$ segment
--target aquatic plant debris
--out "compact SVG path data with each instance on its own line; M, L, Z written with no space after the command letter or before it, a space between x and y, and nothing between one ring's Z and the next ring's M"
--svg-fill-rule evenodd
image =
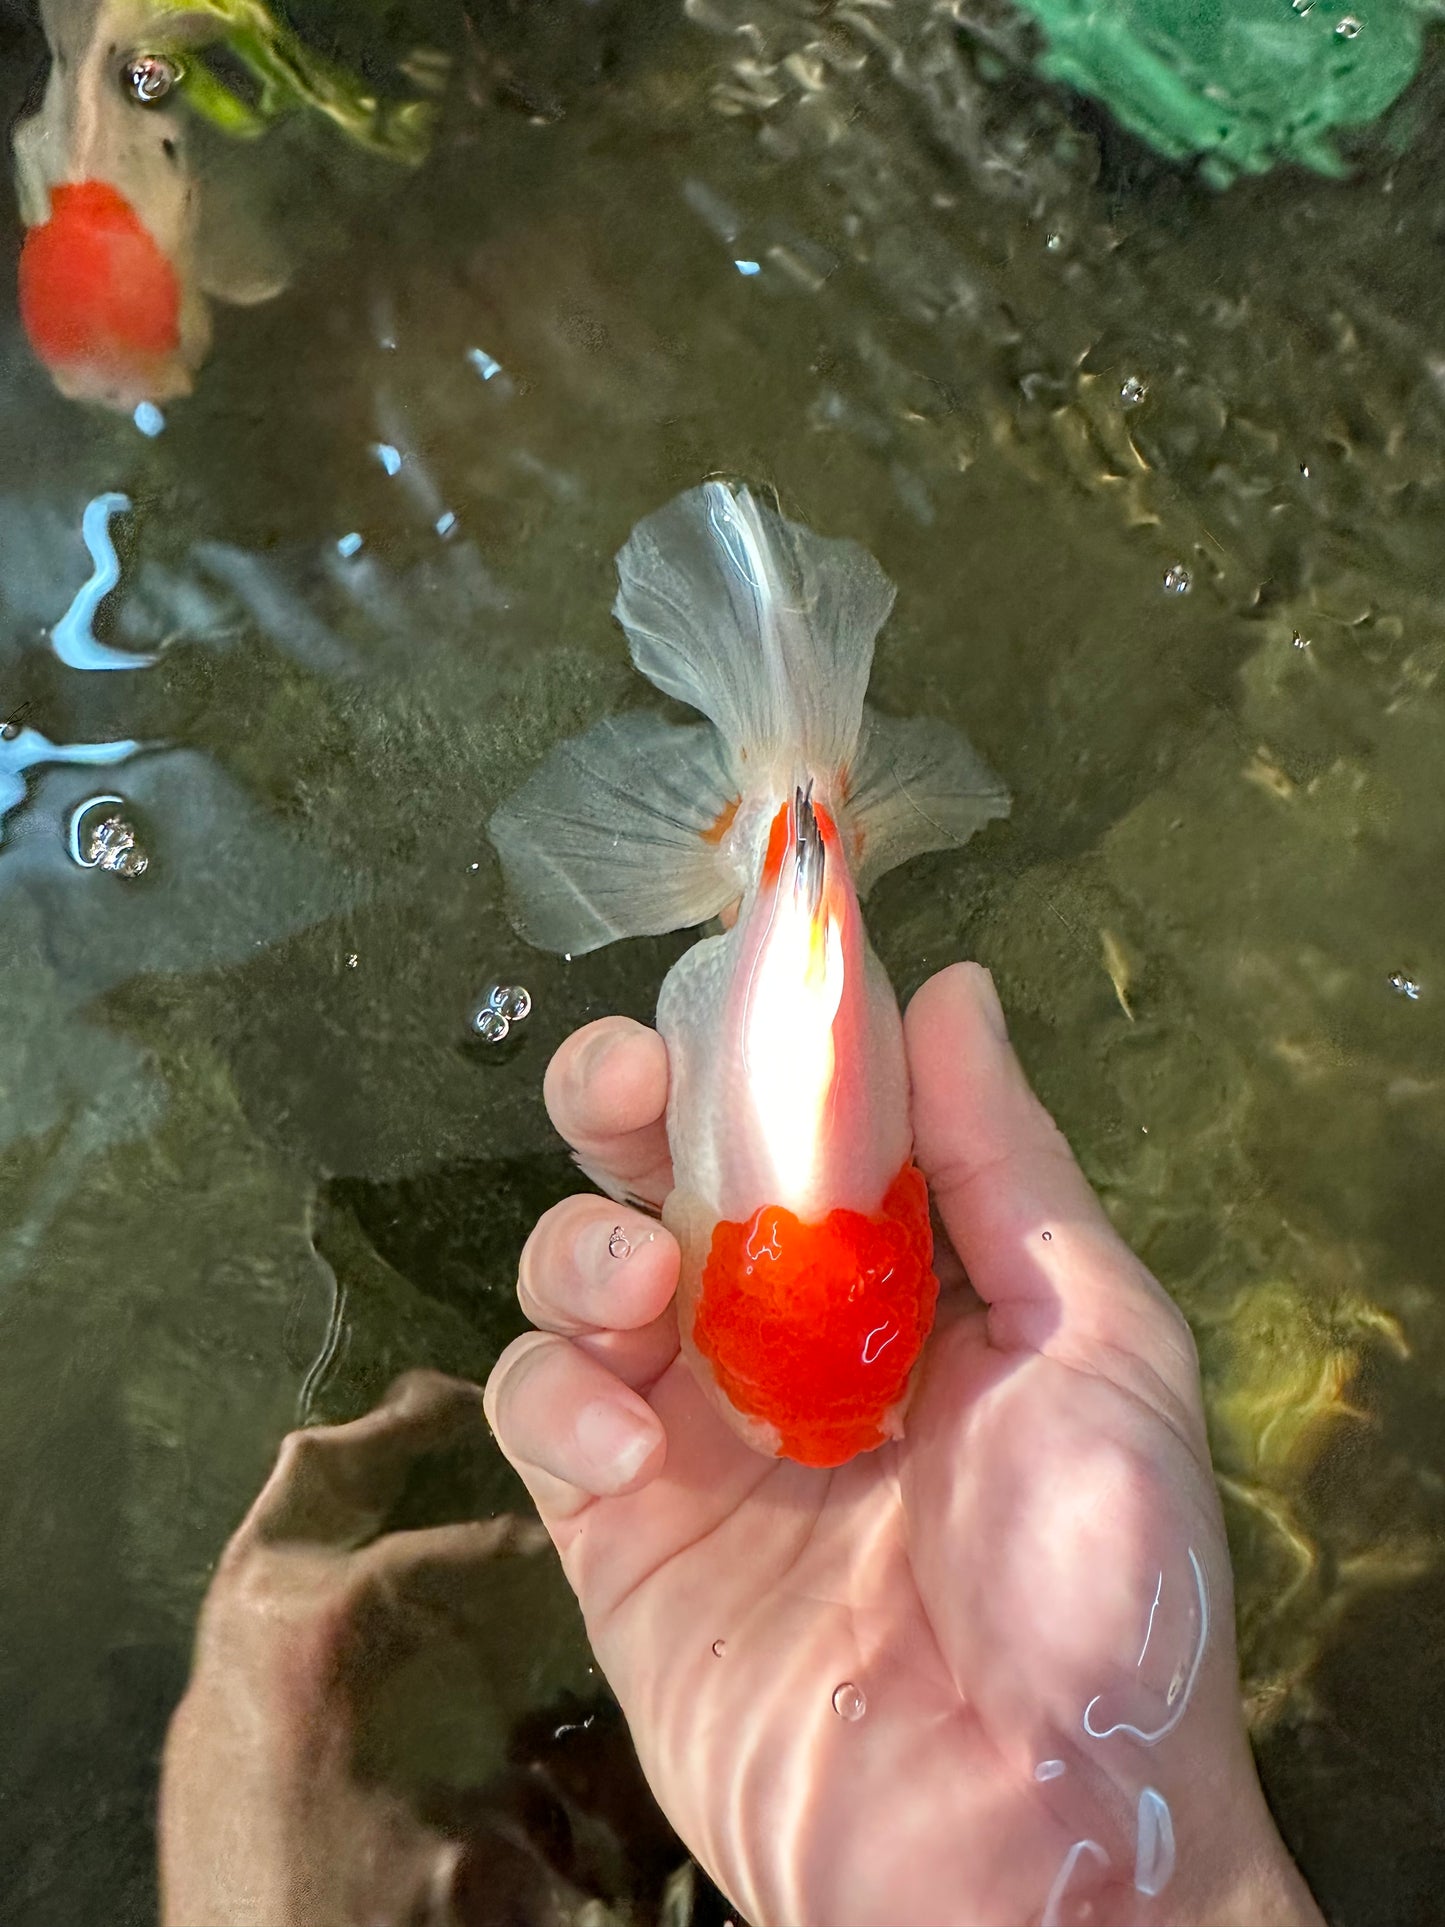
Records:
M1202 175L1216 187L1287 161L1336 177L1348 171L1333 136L1376 120L1402 94L1419 67L1426 25L1443 12L1438 0L1403 0L1356 15L1324 3L1292 7L1287 0L1222 0L1212 7L1181 5L1178 0L1018 0L1047 36L1047 48L1037 64L1041 72L1104 103L1120 123L1170 159L1199 158Z
M436 105L428 100L383 98L372 93L362 81L324 60L258 0L153 0L157 40L164 40L169 23L176 29L176 85L192 109L224 133L241 138L253 138L290 112L307 108L330 120L342 133L368 150L407 164L419 163L428 151L436 116ZM197 46L199 22L214 20L215 36L248 71L255 88L253 97L244 99L199 58L185 59L185 50Z

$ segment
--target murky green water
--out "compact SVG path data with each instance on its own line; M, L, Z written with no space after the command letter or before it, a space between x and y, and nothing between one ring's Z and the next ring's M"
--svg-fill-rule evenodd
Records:
M455 55L440 140L420 172L401 177L319 135L252 151L297 266L290 291L262 308L220 312L212 361L159 438L59 399L26 354L7 295L0 372L9 459L0 496L0 710L64 743L135 738L149 747L113 769L35 768L0 846L0 1531L0 1918L29 1926L150 1919L154 1763L210 1565L296 1417L351 1415L414 1362L480 1375L515 1326L514 1259L532 1216L571 1184L539 1102L547 1054L578 1021L614 1008L646 1016L676 941L631 944L570 965L529 953L508 930L484 821L553 740L638 692L609 617L612 555L637 517L711 472L774 486L796 518L867 543L901 588L873 687L882 706L960 720L1017 795L1012 822L879 888L870 923L901 991L961 953L993 966L1027 1063L1122 1225L1198 1329L1237 1556L1246 1680L1270 1799L1330 1918L1344 1927L1434 1918L1445 1806L1445 1300L1445 914L1439 884L1445 780L1445 69L1440 50L1340 184L1289 171L1214 194L1027 75L1023 31L1000 4L647 3L425 14L351 36L381 64L424 37ZM590 1682L574 1618L527 1596L482 1697L483 1752L522 1710ZM153 667L100 675L63 668L44 638L89 572L80 514L105 489L134 501L113 524L124 572L96 627L106 641L162 651ZM76 803L119 793L151 860L138 882L72 863L64 839ZM475 1042L468 1019L495 982L526 983L535 1010L499 1050ZM0 15L6 109L17 106L44 49L22 11ZM519 1498L499 1464L487 1503Z

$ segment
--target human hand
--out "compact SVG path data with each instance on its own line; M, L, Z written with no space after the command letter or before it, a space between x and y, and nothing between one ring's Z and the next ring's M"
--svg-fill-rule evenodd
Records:
M167 1736L160 1816L161 1881L165 1927L502 1927L501 1922L556 1927L582 1919L615 1918L594 1898L631 1873L652 1888L681 1856L674 1842L613 1835L589 1790L574 1798L577 1759L528 1748L512 1773L485 1757L501 1736L465 1732L485 1725L490 1660L500 1646L515 1669L519 1590L534 1608L541 1569L514 1559L547 1543L538 1526L507 1519L385 1531L414 1472L438 1458L481 1462L493 1452L477 1387L428 1371L399 1379L377 1409L352 1423L292 1433L267 1484L223 1555L203 1609L191 1682ZM602 1729L584 1734L589 1772L606 1768L627 1821L650 1808L640 1783L630 1788L627 1747ZM443 1787L427 1702L446 1707L446 1730L462 1730L461 1766L478 1769Z
M519 1297L536 1327L504 1352L487 1386L487 1410L502 1447L528 1485L582 1606L595 1653L624 1710L652 1789L684 1840L756 1927L956 1927L1148 1923L1251 1927L1321 1920L1268 1817L1240 1716L1228 1552L1208 1455L1195 1350L1183 1317L1119 1239L1016 1061L989 977L960 965L923 986L905 1018L918 1160L969 1282L948 1279L902 1439L830 1472L758 1457L716 1415L680 1355L671 1301L680 1262L675 1241L647 1216L597 1197L573 1197L543 1216L522 1254ZM551 1117L585 1164L657 1203L668 1191L666 1050L654 1032L611 1018L581 1030L556 1053L545 1083Z

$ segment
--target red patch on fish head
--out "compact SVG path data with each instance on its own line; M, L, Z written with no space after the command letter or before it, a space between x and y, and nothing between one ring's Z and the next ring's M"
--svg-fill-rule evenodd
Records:
M19 266L19 308L27 336L38 357L75 391L126 404L153 398L166 365L179 351L181 291L176 271L128 201L110 184L94 180L55 186L50 192L50 218L27 233ZM174 377L164 387L174 391Z

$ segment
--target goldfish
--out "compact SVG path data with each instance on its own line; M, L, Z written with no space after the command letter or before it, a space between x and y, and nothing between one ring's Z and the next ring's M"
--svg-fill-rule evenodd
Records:
M41 20L52 56L39 109L18 124L13 139L18 202L27 233L19 265L19 312L30 344L64 395L129 411L189 394L212 341L211 300L249 306L270 299L286 285L289 268L275 239L216 164L215 136L253 137L295 106L311 107L372 150L407 162L422 158L434 109L427 101L381 102L310 52L256 0L41 0ZM254 83L254 101L234 93L207 62L208 49L221 46Z
M665 976L656 1017L671 1063L666 1121L675 1181L661 1213L682 1251L677 1303L682 1350L704 1390L733 1429L759 1453L831 1468L898 1436L938 1295L926 1184L914 1163L900 1007L865 929L859 901L879 877L914 855L959 844L1010 807L1006 790L965 738L940 720L886 718L865 703L876 639L891 609L895 589L866 550L790 522L741 487L710 481L641 521L619 554L615 611L640 674L706 720L677 724L643 708L609 717L554 750L489 824L522 932L540 947L577 955L620 938L733 920L687 950Z

